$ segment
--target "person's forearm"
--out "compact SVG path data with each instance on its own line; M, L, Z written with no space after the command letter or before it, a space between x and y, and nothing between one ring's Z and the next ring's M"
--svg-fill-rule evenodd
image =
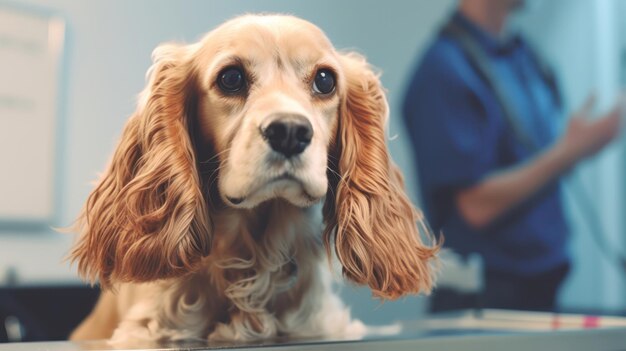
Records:
M545 186L584 158L594 155L601 150L619 135L621 123L621 116L625 108L620 104L600 118L588 119L593 103L592 98L570 119L565 133L554 146L548 149L535 158L518 166L489 175L478 184L461 191L455 198L456 204L461 214L468 223L477 229L487 226L504 213L533 196Z
M461 191L456 197L456 204L463 218L473 227L479 229L488 225L501 215L534 195L545 186L574 165L575 160L561 144L557 144L535 158L521 165L489 175L479 183L470 188Z

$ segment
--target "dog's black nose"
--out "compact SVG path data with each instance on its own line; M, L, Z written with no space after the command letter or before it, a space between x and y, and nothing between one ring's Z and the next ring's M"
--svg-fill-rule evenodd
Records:
M270 145L272 149L288 158L303 152L310 143L313 135L313 131L311 123L305 118L301 116L291 116L288 118L280 118L270 123L262 132L264 137Z

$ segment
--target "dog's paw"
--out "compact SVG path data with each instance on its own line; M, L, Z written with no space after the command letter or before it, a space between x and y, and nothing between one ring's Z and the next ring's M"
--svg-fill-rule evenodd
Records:
M108 344L115 349L126 348L152 348L159 345L158 343L163 340L162 335L153 332L158 329L158 326L149 326L150 322L142 324L126 322L122 322L114 332L110 339L108 340ZM152 324L156 323L154 320Z
M208 341L240 341L245 342L276 337L277 333L277 323L275 318L268 314L245 314L241 314L233 315L230 323L226 324L222 323L218 323L213 331L208 337Z

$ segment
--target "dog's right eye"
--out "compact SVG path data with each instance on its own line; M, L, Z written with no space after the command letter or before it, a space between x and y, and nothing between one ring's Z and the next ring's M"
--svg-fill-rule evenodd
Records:
M218 86L223 92L228 93L236 93L240 91L244 88L246 84L245 75L239 67L227 67L219 73L217 81Z

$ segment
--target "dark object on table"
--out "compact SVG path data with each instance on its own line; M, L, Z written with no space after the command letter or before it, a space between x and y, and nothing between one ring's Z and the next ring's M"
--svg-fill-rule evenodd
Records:
M59 340L65 340L73 329L91 310L99 294L99 289L81 286L47 286L43 287L29 286L27 287L20 287L0 288L0 342Z

